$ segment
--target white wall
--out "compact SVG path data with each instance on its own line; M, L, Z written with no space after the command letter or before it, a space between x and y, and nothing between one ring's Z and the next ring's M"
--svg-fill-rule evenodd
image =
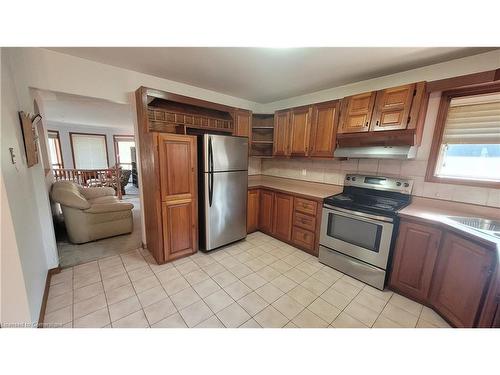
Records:
M276 110L342 98L351 95L421 81L430 81L496 69L500 67L500 50L495 50L485 53L454 60L394 74L319 91L274 102L263 105L259 108L260 113L272 113ZM369 64L369 60L365 63Z
M2 306L8 302L10 312L19 310L19 321L25 321L26 317L24 313L25 301L28 301L30 322L37 322L40 310L44 289L47 270L57 266L58 264L49 203L45 187L43 167L40 163L33 167L27 168L24 146L18 114L18 110L25 109L20 104L17 96L11 67L2 48L1 53L1 105L2 109L1 118L1 149L2 153L1 162L1 170L7 202L2 202L2 211L6 210L5 215L8 224L10 219L13 225L15 241L11 239L6 245L2 244L2 277L11 280L14 284L7 286L13 290L21 291L17 297L7 293L11 300L4 301L2 293ZM16 158L16 164L11 164L9 148L13 148ZM18 262L22 271L23 286L19 279L19 267L14 267ZM2 231L9 229L2 226Z
M267 175L334 184L342 185L346 173L362 173L389 176L397 176L409 178L414 181L413 195L431 198L448 200L496 207L500 207L500 189L479 188L467 186L424 182L424 180L440 99L440 93L433 93L429 100L429 105L425 122L422 144L418 149L416 159L404 161L399 160L351 159L345 161L333 160L287 159L262 159L262 174Z
M83 125L66 124L47 121L47 130L58 130L61 143L61 148L64 166L67 169L75 168L73 162L70 138L69 133L72 132L91 133L98 134L105 134L106 136L108 159L110 168L116 164L114 149L113 135L134 135L134 131L133 127L120 129L116 128L87 126Z

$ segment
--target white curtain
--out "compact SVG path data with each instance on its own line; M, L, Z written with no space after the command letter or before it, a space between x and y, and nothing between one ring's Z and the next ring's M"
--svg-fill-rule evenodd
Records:
M75 165L75 169L104 169L108 168L106 140L104 135L93 135L71 134L74 157Z

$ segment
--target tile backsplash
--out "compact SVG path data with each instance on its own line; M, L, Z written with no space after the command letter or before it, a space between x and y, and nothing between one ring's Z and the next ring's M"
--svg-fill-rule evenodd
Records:
M250 157L248 163L248 175L256 175L261 174L261 159L256 157Z
M417 196L490 206L495 207L500 207L500 189L477 188L468 186L424 182L427 160L410 160L404 161L396 160L352 159L344 161L335 160L279 159L262 159L261 174L266 175L339 185L343 185L344 178L347 173L355 173L402 177L412 179L414 183L412 195Z

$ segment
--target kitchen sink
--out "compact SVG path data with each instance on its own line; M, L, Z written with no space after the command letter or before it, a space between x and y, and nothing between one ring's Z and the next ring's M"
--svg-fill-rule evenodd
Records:
M500 238L500 220L492 220L480 218L472 217L448 216L449 219L455 222L468 227L484 233L486 234L495 236Z

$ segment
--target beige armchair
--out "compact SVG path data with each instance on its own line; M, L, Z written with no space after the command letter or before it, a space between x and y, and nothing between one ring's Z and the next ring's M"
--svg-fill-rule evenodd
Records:
M59 181L52 184L51 195L52 200L60 204L62 211L69 239L73 243L83 243L99 239L133 232L133 227L132 210L133 204L120 201L115 195L114 189L110 187L95 187L85 188L71 181Z

